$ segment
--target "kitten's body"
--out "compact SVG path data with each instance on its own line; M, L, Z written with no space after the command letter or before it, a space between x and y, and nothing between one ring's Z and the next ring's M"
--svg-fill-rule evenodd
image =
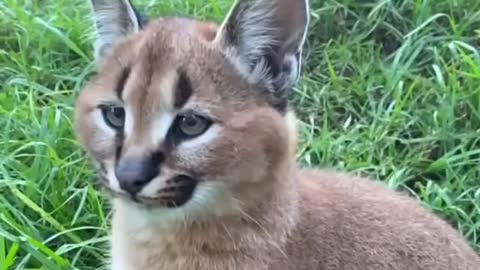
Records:
M142 29L135 12L127 0L93 0L93 7L98 15L97 26L100 36L97 46L98 73L79 95L76 108L77 133L81 143L99 164L101 183L113 193L112 270L241 270L472 270L480 268L480 259L454 229L422 207L414 200L366 179L340 173L298 168L295 158L297 140L294 114L288 109L287 94L299 76L302 48L308 23L307 3L301 0L243 0L238 2L222 26L185 19L166 18L151 22Z
M289 189L276 194L277 198L266 199L263 204L242 218L237 217L214 220L208 223L184 226L180 223L175 226L158 230L154 223L137 228L139 222L148 222L149 216L145 215L143 221L137 216L139 209L134 209L119 200L114 203L117 210L113 225L113 270L211 269L216 270L347 270L477 270L480 266L478 257L448 224L418 206L417 202L406 196L392 191L369 180L349 175L326 171L299 170L295 174L296 178Z

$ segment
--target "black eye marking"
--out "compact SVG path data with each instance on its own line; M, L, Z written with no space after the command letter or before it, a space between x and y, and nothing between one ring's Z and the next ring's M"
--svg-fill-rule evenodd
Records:
M176 88L175 91L174 103L174 107L178 109L184 106L192 94L193 91L190 79L187 74L183 71L179 71L179 75Z
M119 99L122 100L122 93L123 93L126 82L129 76L131 71L130 67L125 67L122 71L119 77L119 79L116 85L115 89L114 89Z
M118 162L121 157L123 148L123 134L122 136L118 136L117 134L116 139L115 157L115 166L116 166Z

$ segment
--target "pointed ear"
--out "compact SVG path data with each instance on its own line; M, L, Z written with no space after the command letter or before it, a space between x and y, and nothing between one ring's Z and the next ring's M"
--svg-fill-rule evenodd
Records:
M302 50L309 22L308 0L237 0L218 33L216 40L224 50L227 56L239 71L243 75L252 83L263 85L278 98L285 99L290 88L295 85L299 77L301 64ZM276 100L282 104L286 104L286 100Z
M105 56L114 45L123 37L130 33L137 32L141 27L143 22L139 16L139 15L129 0L91 0L91 5L95 21L97 33L95 45L95 58L98 60Z

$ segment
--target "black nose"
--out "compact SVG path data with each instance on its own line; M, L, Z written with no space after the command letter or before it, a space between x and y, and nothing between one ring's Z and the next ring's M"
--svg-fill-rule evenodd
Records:
M144 186L146 185L158 175L159 171L159 164L154 162L150 159L144 159L122 158L118 163L116 167L115 172L117 178L119 182L120 188L133 195L134 195L141 191Z

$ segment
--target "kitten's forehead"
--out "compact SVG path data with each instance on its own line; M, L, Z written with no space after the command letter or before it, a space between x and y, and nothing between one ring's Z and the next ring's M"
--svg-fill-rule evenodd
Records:
M125 126L125 134L128 136L135 134L141 138L148 134L141 134L151 129L152 122L166 114L172 114L175 108L174 104L176 103L175 98L176 95L179 75L173 70L168 71L158 75L159 76L140 74L132 74L131 83L125 86L121 96L127 113L127 122Z
M110 81L115 94L125 106L131 119L127 118L126 129L140 133L146 130L165 113L172 114L179 111L187 102L192 101L201 107L220 117L227 117L232 114L259 103L261 99L256 98L257 92L250 90L251 86L238 75L233 67L226 59L224 53L212 43L216 29L213 24L178 18L155 20L141 31L127 37L125 41L116 48L101 69L103 76L107 77L116 74Z
M130 33L124 37L123 42L118 43L107 57L105 62L101 61L100 69L111 72L114 64L122 67L135 66L142 68L144 72L153 72L166 67L188 63L185 58L190 59L199 55L207 48L212 47L212 41L216 31L216 27L214 24L181 18L161 18L151 22L140 31L135 33Z
M194 89L190 77L186 71L180 67L173 66L160 68L149 68L148 64L134 66L132 69L127 68L121 75L118 81L116 93L123 104L126 114L126 118L124 130L125 139L129 142L136 144L156 144L164 140L167 132L175 117L175 115L183 109L187 102L192 99Z
M127 41L114 52L111 58L112 59L121 65L116 81L115 91L120 100L128 106L143 109L137 114L144 115L150 115L151 110L170 111L184 105L192 93L191 81L188 69L195 65L195 61L201 58L196 51L206 49L200 47L205 46L189 29L196 23L188 20L170 19L172 20L161 19L154 22L141 32L130 36ZM102 68L109 70L108 66Z
M183 71L174 69L165 70L149 73L141 69L137 69L132 71L119 93L119 98L122 100L126 107L135 108L138 117L151 114L160 111L172 111L178 107L177 104L181 102L184 104L185 100L179 100L180 92L184 90L180 86L184 83L180 81L185 78L179 74L183 74ZM182 99L188 99L191 94L191 86L187 90L189 95Z

